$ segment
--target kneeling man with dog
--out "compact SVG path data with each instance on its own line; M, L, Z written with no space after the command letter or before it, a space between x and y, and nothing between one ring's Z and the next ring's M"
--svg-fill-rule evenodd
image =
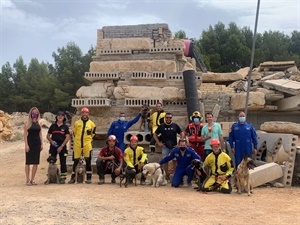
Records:
M168 155L162 159L158 164L162 165L175 158L176 158L177 164L172 181L172 187L179 187L183 182L183 177L187 175L187 181L186 181L188 186L191 186L191 182L193 178L194 172L192 168L191 169L191 164L192 160L197 159L201 160L201 157L191 148L187 146L187 140L183 138L179 139L179 147L174 148L169 155Z
M121 171L122 171L123 161L122 152L120 148L116 147L117 139L115 135L111 135L107 137L106 146L101 149L98 155L97 161L96 162L97 168L97 172L99 176L99 180L98 184L100 185L105 183L105 174L111 174L111 183L116 183L116 182L115 178L120 175Z
M211 173L208 179L204 182L204 187L203 185L202 191L218 191L222 193L227 193L227 194L231 193L232 189L232 187L228 179L232 176L234 169L232 161L229 155L228 156L225 152L221 151L219 139L212 139L210 142L213 152L208 155L205 160L204 163L206 165L211 169Z

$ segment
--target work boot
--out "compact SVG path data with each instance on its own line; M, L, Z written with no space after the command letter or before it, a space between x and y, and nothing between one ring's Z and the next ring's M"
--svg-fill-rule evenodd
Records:
M104 179L99 179L99 180L98 184L101 185L105 183Z
M69 184L74 184L75 183L75 179L73 178L71 178L68 183Z
M87 184L91 184L92 183L91 179L89 179L84 182Z
M65 184L65 178L60 178L59 183L61 184Z
M113 184L117 182L116 181L115 178L112 178L111 180L111 184L112 182Z
M150 154L153 155L155 153L155 149L156 148L152 147L149 149L151 150Z
M146 179L143 177L141 177L140 184L141 185L146 185L146 181L145 183Z

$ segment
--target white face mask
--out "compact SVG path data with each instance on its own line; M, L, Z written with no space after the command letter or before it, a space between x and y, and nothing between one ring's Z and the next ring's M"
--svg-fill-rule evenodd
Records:
M246 121L246 117L239 117L239 121L242 123L244 123Z
M123 122L125 121L125 117L121 116L123 117L119 117L119 120Z

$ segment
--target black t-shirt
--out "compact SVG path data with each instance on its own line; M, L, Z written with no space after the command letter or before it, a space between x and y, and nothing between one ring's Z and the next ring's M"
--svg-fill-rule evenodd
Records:
M180 134L182 131L180 127L175 123L171 123L170 125L164 123L160 125L159 125L156 131L154 132L158 135L159 134L161 134L161 139L162 143L164 143L166 147L171 148L177 145L177 134Z
M51 135L51 139L56 142L60 145L62 144L65 139L66 135L66 134L70 134L69 129L69 127L65 124L58 126L57 123L53 123L50 127L47 133Z

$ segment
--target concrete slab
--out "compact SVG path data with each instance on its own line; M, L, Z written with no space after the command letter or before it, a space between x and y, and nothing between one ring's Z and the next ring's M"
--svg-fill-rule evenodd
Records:
M250 179L253 187L256 187L275 180L282 177L283 175L283 171L280 165L279 165L275 163L267 163L269 164L262 165L257 167L252 170L248 171L250 172Z
M290 97L289 98L285 98L275 102L276 106L278 107L278 111L295 111L300 110L300 95L296 96ZM300 83L299 84L300 86Z
M300 95L300 82L288 80L289 79L280 79L276 80L270 80L261 82L262 86L269 89L273 89L286 93L293 95Z

